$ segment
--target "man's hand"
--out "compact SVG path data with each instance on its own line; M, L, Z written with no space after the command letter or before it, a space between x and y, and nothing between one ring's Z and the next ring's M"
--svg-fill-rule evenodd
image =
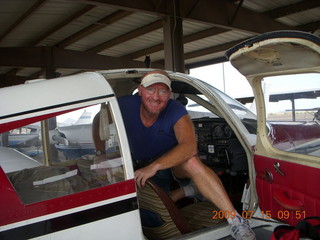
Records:
M144 186L146 181L150 178L156 174L157 170L156 166L153 164L151 164L143 168L136 170L134 174L135 174L135 179L138 186L140 188Z

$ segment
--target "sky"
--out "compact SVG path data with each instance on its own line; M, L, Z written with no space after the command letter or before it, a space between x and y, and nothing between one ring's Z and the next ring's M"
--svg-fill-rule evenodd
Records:
M245 77L234 68L229 62L225 62L225 63L206 66L205 67L195 68L190 70L190 75L197 78L209 83L210 84L234 98L242 97L253 96L253 93L250 85L247 81ZM240 87L242 89L239 91Z

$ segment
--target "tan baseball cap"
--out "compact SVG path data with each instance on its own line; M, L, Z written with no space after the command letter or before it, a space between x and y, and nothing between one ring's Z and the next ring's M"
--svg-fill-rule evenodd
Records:
M171 87L171 80L166 75L159 73L153 73L146 75L142 80L140 84L141 85L144 87L147 87L153 84L158 83L163 83L167 85L169 87L170 91L172 90Z

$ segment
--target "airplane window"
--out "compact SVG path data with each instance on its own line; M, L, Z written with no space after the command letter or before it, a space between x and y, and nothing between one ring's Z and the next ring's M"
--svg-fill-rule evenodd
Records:
M319 86L320 78L320 74L316 73L310 74L302 74L288 75L264 78L263 86L266 102L266 112L267 120L271 128L269 136L270 140L275 148L288 152L292 152L297 153L316 156L320 156L320 90Z
M239 102L227 95L221 91L206 83L205 83L209 89L222 98L229 106L233 111L239 118L240 119L248 118L252 119L256 119L256 116L247 108Z
M15 151L15 166L6 169L2 166L20 198L25 204L29 204L63 196L99 187L105 186L125 180L125 176L124 165L118 135L114 121L109 126L109 134L105 140L106 151L99 156L97 156L92 136L92 120L100 108L100 103L98 105L80 109L56 116L56 117L48 119L48 141L42 139L40 123L34 125L38 127L39 131L33 134L31 139L31 134L26 134L21 131L15 130L15 136L9 135L9 144L14 139L26 139L23 143L22 140L14 145L10 145L9 148ZM30 148L39 150L36 155L32 156ZM46 147L48 150L48 159L46 159L44 154ZM20 151L18 155L16 150ZM45 146L45 142L49 143Z
M207 109L205 108L201 105L195 102L189 98L187 98L188 104L186 105L186 109L187 109L189 114L191 118L192 119L202 117L207 117L218 118L218 116L211 112Z
M41 126L40 122L35 122L37 123L30 124L19 128L13 129L7 132L0 135L0 146L9 148L14 149L15 152L19 152L35 160L39 161L43 158L42 154L43 154L42 150L40 133L41 131Z

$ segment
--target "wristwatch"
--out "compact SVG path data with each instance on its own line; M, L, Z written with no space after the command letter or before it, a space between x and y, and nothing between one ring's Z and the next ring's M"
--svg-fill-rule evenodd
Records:
M106 154L106 151L104 150L96 150L96 156L100 156Z

